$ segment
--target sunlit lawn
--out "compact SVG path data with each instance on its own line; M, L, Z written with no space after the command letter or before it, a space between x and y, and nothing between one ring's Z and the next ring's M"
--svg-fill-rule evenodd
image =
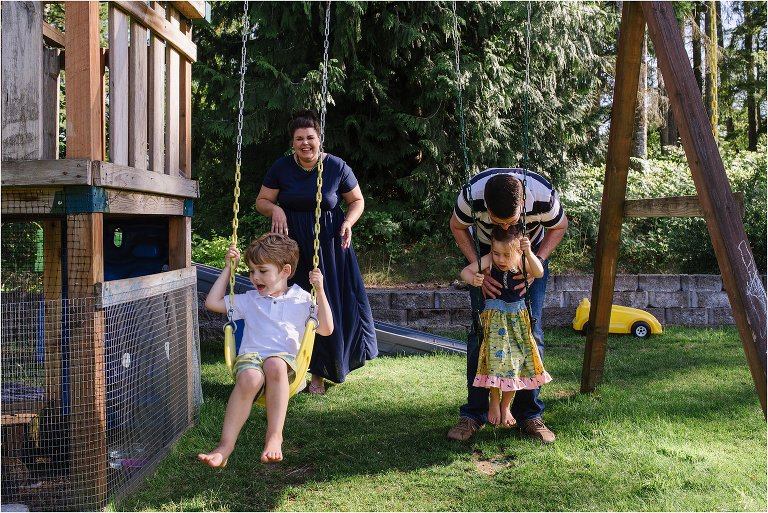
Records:
M603 385L592 395L578 394L584 339L566 330L549 330L545 364L555 380L541 391L547 406L544 419L557 434L557 443L546 447L518 437L516 430L484 429L469 443L450 442L445 435L465 397L464 358L451 355L379 358L351 374L344 385L332 386L324 397L301 394L291 400L285 432L285 462L266 466L258 462L265 426L264 412L256 406L227 468L215 471L195 462L195 454L216 446L230 385L218 348L204 351L202 375L205 400L199 424L184 437L135 495L110 507L121 510L228 511L288 510L299 511L427 511L450 510L487 511L663 511L766 511L766 426L735 328L713 330L673 328L647 342L624 336L610 337Z

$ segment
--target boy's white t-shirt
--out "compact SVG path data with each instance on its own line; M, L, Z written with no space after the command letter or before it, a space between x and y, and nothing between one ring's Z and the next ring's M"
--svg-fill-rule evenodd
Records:
M304 331L304 327L310 312L311 295L295 283L282 295L277 297L263 296L255 289L235 296L233 315L233 320L244 319L245 327L238 355L256 351L263 357L282 352L297 354ZM230 295L224 297L227 310L229 311Z

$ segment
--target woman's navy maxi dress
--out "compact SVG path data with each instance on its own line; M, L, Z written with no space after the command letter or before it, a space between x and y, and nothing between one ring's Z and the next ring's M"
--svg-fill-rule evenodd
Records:
M337 383L342 383L349 372L364 365L365 361L375 358L378 352L373 318L356 257L353 248L342 249L340 232L344 217L341 194L351 191L358 183L350 167L342 159L326 153L323 159L323 178L319 243L319 268L323 274L325 292L333 314L334 332L328 337L317 335L309 371ZM317 167L309 172L300 167L291 155L278 159L266 174L263 184L267 188L279 190L277 203L285 212L290 237L298 243L300 254L296 272L290 283L296 283L306 290L311 290L308 277L312 265L317 181Z

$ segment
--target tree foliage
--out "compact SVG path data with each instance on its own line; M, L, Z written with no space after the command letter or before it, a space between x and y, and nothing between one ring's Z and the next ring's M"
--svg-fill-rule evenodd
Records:
M328 77L328 108L325 149L344 158L353 168L370 203L390 212L392 219L413 238L445 227L456 193L466 179L460 142L451 3L445 2L334 2L332 6ZM527 128L525 122L526 2L459 2L458 9L464 112L471 173L490 166L523 166L525 137L527 133L530 167L550 176L556 184L566 181L569 170L580 163L600 161L604 147L598 131L609 115L600 98L609 85L619 13L595 3L533 2L531 16L529 112ZM249 16L252 30L248 37L243 129L243 179L241 189L244 217L255 215L251 207L270 162L290 149L286 127L292 112L305 107L319 109L322 69L324 2L251 2ZM196 229L204 233L225 233L232 199L220 193L233 188L241 35L242 3L212 2L212 22L195 26L198 60L194 68L194 102L193 153L202 196L195 219Z

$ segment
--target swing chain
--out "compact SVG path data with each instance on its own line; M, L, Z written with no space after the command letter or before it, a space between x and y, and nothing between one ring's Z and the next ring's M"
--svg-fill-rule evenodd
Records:
M527 3L527 21L526 28L525 69L524 102L524 126L523 149L523 194L522 217L522 236L527 237L526 206L527 174L529 163L529 143L528 139L529 127L529 107L530 85L530 48L531 26L531 4L529 0ZM526 266L526 258L524 254L521 260L523 277L525 286L525 302L531 324L531 330L535 328L537 321L532 314L528 280Z
M238 220L241 171L242 147L242 131L243 125L244 103L245 76L247 68L246 57L246 47L249 30L248 5L248 1L246 0L243 5L243 20L241 57L240 72L239 95L237 130L237 145L235 165L235 178L231 243L236 245L238 241L237 231L239 224ZM230 304L228 312L228 317L231 324L234 313L234 300L235 280L236 272L234 259L230 263L230 275L229 279L230 297Z
M313 247L314 251L312 262L313 262L313 268L319 268L319 241L322 195L323 175L323 155L325 135L327 104L327 80L329 41L330 9L331 3L329 0L326 5L324 32L324 48L322 72L320 122L320 143L317 168L318 173L317 177L315 218ZM316 290L313 285L311 293L311 301L310 319L315 318L316 300Z
M452 1L453 19L453 27L454 47L456 82L459 117L459 126L463 160L463 165L468 197L467 199L470 206L472 219L474 224L473 229L473 239L478 265L478 272L482 272L481 263L481 254L479 241L476 235L477 227L476 212L474 208L474 203L470 181L471 177L469 166L465 124L462 96L462 82L460 64L460 36L458 27L457 4L456 0Z

